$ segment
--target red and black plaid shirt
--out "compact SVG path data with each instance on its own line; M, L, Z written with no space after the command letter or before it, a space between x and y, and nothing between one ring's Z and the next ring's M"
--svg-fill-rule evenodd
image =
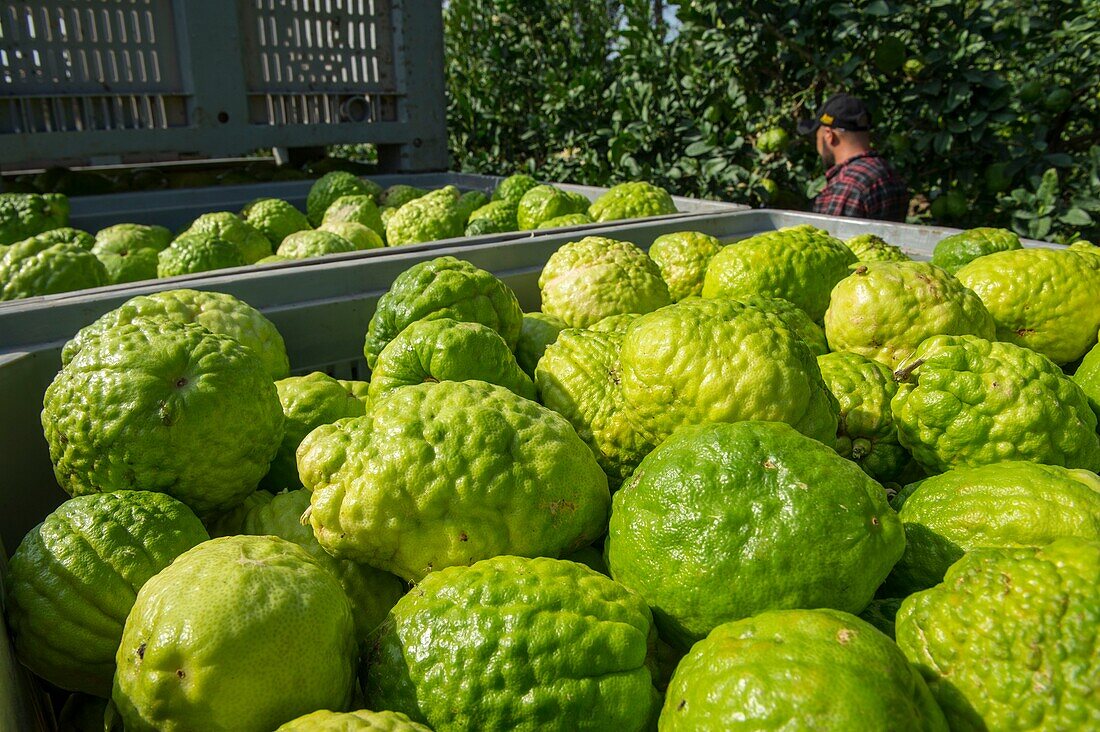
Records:
M904 222L906 216L909 198L905 183L884 158L876 152L872 151L851 158L842 164L832 166L826 173L827 185L814 200L813 212L831 215Z

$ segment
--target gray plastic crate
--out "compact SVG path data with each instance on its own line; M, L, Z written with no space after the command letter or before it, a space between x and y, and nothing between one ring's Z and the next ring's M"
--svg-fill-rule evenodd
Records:
M131 0L9 0L0 7L0 164L10 167L32 163L102 164L154 154L226 156L264 147L302 147L367 142L379 144L380 164L391 170L444 170L447 166L441 4L434 0Z
M375 259L345 255L322 258L299 266L208 276L180 285L231 293L265 312L284 336L294 373L322 370L341 378L364 378L368 373L361 351L367 326L378 298L387 290L396 276L413 264L443 255L457 256L494 273L515 291L525 311L539 308L538 275L551 254L578 234L565 232L519 240L441 247L417 251L395 251L392 256ZM22 536L67 497L54 480L39 416L44 392L60 368L60 348L77 330L133 296L165 289L154 284L117 291L89 291L46 305L39 301L16 301L0 312L0 465L0 566ZM606 226L584 232L631 241L646 249L658 235L685 230L702 231L730 243L761 232L809 222L843 238L863 233L876 233L920 260L929 258L936 241L958 230L895 224L768 210L753 210ZM19 671L7 640L0 641L0 729L36 729L34 720L43 718L28 680L5 683L4 673ZM1028 246L1057 246L1041 242L1027 242Z

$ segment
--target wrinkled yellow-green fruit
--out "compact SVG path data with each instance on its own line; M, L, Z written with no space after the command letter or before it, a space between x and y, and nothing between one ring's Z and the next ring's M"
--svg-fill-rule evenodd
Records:
M468 219L465 232L466 236L473 236L514 231L518 230L517 211L517 204L508 201L494 200L473 211Z
M664 215L677 213L677 209L670 195L663 189L647 182L629 182L613 186L593 202L588 209L589 216L595 221L599 222Z
M163 317L178 323L196 323L213 332L229 336L250 349L259 356L272 380L285 378L289 373L289 362L283 338L271 321L260 312L236 297L223 293L185 289L173 289L132 298L79 331L62 349L61 360L63 366L68 364L87 341L100 338L107 330L143 317Z
M245 264L251 264L264 257L272 254L272 243L263 233L244 221L242 218L231 212L216 212L200 215L181 236L197 234L228 242L237 247Z
M698 232L685 231L658 236L653 242L648 254L656 263L668 287L672 301L676 302L690 296L698 296L702 293L703 281L709 262L724 246L717 238Z
M306 437L298 451L299 475L313 494L310 521L321 545L334 556L368 564L416 582L434 569L467 564L495 555L556 556L591 543L604 529L610 498L607 480L589 449L563 417L502 387L474 381L417 384L394 391L365 416L319 427Z
M377 404L383 398L402 387L429 382L477 380L505 387L521 397L536 400L535 387L531 379L518 365L512 351L496 331L479 323L458 322L449 317L415 322L403 330L383 348L372 371L369 393L372 404Z
M158 253L157 276L163 278L203 272L232 267L240 267L248 264L242 256L240 248L231 243L207 234L189 233L175 239L171 245Z
M628 242L591 236L564 245L551 255L539 277L543 312L557 317L572 328L584 328L610 315L626 313L646 313L668 304L670 300L667 287L656 264L639 248Z
M108 285L107 273L103 265L95 255L74 244L64 242L58 243L33 237L0 249L0 300L11 300L53 294Z
M858 615L862 619L893 640L895 635L895 623L896 615L901 603L904 598L877 597Z
M471 190L461 194L458 200L457 205L462 213L463 219L463 225L465 225L473 212L490 203L490 199L484 192L476 190Z
M90 251L95 243L95 238L88 232L70 227L62 227L37 234L34 238L42 242L57 243L65 243L74 245L86 251Z
M410 201L427 194L427 190L404 184L395 184L385 189L379 196L378 203L379 207L399 207Z
M549 229L583 225L593 223L593 220L584 212L575 213L560 215L542 222L535 227L537 229Z
M430 728L410 720L408 716L399 712L386 711L376 712L365 710L344 713L321 710L303 716L282 725L274 732L433 732Z
M277 251L278 256L294 259L303 259L341 253L356 251L356 245L350 241L334 233L320 229L297 232L286 237L280 245Z
M380 239L385 234L385 230L378 207L372 196L365 194L341 196L331 203L323 214L322 221L318 228L324 228L328 225L345 222L356 223L366 227L378 235Z
M591 450L607 476L612 489L617 488L654 445L653 439L641 429L641 422L626 403L621 387L621 366L619 362L619 351L622 339L621 334L578 329L568 329L561 332L556 341L547 348L535 371L535 379L541 403L567 418Z
M940 240L935 247L932 259L932 263L953 274L966 264L981 257L1002 251L1017 250L1022 246L1017 235L1009 230L986 227L981 227L963 231Z
M322 223L318 230L334 234L352 243L357 250L366 250L384 247L384 243L381 237L373 230L361 224L351 221L327 221Z
M115 657L126 618L142 585L185 551L209 538L198 518L184 504L164 494L141 490L80 496L66 501L25 536L12 556L5 577L6 615L18 659L37 675L62 688L108 698L115 669Z
M107 227L98 231L95 236L96 244L103 245L124 240L129 244L129 248L150 248L159 251L167 247L173 238L172 231L162 226L123 223Z
M856 463L870 476L881 482L895 480L910 459L907 450L900 445L890 405L897 388L892 372L881 364L851 352L838 352L818 356L818 364L826 386L839 403L840 411L835 447L838 453Z
M500 181L491 197L493 201L505 201L518 205L519 201L527 191L537 186L538 182L528 174L514 174Z
M468 212L458 206L460 194L455 186L447 186L415 199L401 206L386 222L386 239L388 246L395 246L458 237L463 235Z
M873 234L863 234L851 238L845 241L845 245L852 251L860 262L885 261L910 261L909 257L898 247Z
M104 264L109 284L119 284L157 278L158 253L170 244L173 235L168 229L158 226L147 226L136 224L119 224L98 231L91 252Z
M303 439L314 429L323 424L330 424L342 418L363 416L367 405L336 380L322 372L314 372L305 376L289 377L275 382L285 419L285 427L283 439L267 473L260 484L269 491L294 490L303 487L297 471L296 452Z
M252 509L271 501L274 497L272 493L263 489L258 489L246 497L243 501L227 510L208 514L202 518L211 538L236 535L243 533L242 527L245 518Z
M829 304L832 287L849 275L849 265L856 263L856 257L841 241L810 225L805 224L756 235L725 247L711 259L705 276L702 295L707 298L743 298L757 296L783 298L803 309L816 323L821 321Z
M927 339L894 373L900 387L891 404L901 443L925 469L935 473L962 466L974 467L1009 460L1025 460L1067 467L1100 471L1100 438L1097 434L1097 419L1083 391L1050 360L1034 351L1007 343L987 341L973 336L937 336Z
M1100 697L1097 693L1097 670L1100 666L1100 542L1065 537L1042 548L976 549L951 566L942 584L905 599L896 618L897 643L908 658L921 671L953 730L1082 730L1095 728L1100 720Z
M326 174L313 183L307 195L307 216L310 224L316 227L322 223L323 217L328 208L340 197L358 195L373 196L371 184L349 172L343 171L334 171Z
M1079 386L1089 399L1094 411L1100 420L1100 343L1096 343L1084 357L1072 377L1073 381Z
M606 548L611 577L643 596L653 611L662 639L684 650L723 623L774 609L829 607L855 613L863 610L904 549L904 532L880 485L831 449L781 423L748 421L729 424L714 423L683 428L647 455L614 497Z
M604 333L615 333L623 335L631 323L642 315L638 313L624 313L606 317L589 326L588 330Z
M739 302L765 310L779 317L790 331L799 336L816 357L830 352L823 328L811 320L804 310L785 299L768 297L747 297L745 298L736 298Z
M589 206L587 199L570 194L550 185L540 185L527 190L518 202L517 215L517 223L521 230L535 229L542 223L565 215L581 213Z
M658 729L662 732L755 732L766 730L856 730L890 732L948 732L947 722L923 679L893 642L869 624L848 613L825 609L772 611L720 626L692 649L676 669L665 698Z
M202 730L213 732L267 732L292 719L318 709L345 709L352 696L357 655L351 606L338 581L298 545L272 536L231 536L206 541L183 554L141 588L126 623L116 658L118 668L111 697L127 730L175 732Z
M851 351L880 362L893 370L926 339L936 335L974 335L988 339L995 338L995 324L980 298L943 269L926 262L880 262L861 264L833 289L824 322L828 343L833 351Z
M947 569L968 551L981 547L1043 546L1061 537L1072 536L1100 541L1100 478L1091 472L1029 462L1009 461L972 468L958 468L908 486L895 497L894 505L905 528L907 541L905 554L895 567L887 583L890 593L902 597L941 583Z
M265 235L273 248L277 248L284 239L291 234L311 228L306 216L286 200L271 198L262 198L251 202L244 207L240 214L244 221Z
M958 270L956 275L962 284L978 294L995 322L997 339L1032 349L1061 365L1081 358L1094 344L1100 325L1100 257L1063 250L1030 248L995 253L976 259Z
M641 420L640 426L659 442L683 425L750 420L786 422L804 434L831 445L836 436L838 405L824 385L814 354L777 314L762 308L730 300L690 298L639 318L627 328L620 356L622 389L627 402Z
M515 349L515 357L517 362L526 374L534 378L535 370L547 347L557 339L558 335L566 326L560 319L540 312L524 313L520 334Z
M382 622L390 609L405 592L404 583L394 575L356 562L335 559L321 547L307 521L303 524L302 517L310 508L310 492L303 489L277 494L271 499L253 507L243 518L240 534L276 536L301 546L322 567L331 572L341 585L350 601L356 630L356 638L361 641Z
M255 489L275 454L283 433L283 417L275 387L256 352L228 336L213 332L195 323L179 323L164 317L141 317L90 335L46 390L41 418L58 484L72 495L139 488L168 493L202 515L231 508Z
M47 231L68 225L70 207L67 198L61 194L9 193L0 193L0 246L13 244Z
M520 333L523 315L516 297L510 288L490 273L462 260L447 256L416 264L398 275L389 291L381 297L369 324L363 354L372 369L379 354L386 344L414 321L448 318L463 322L478 322L496 330L510 348L514 349Z
M367 667L364 690L368 706L402 712L440 732L456 730L513 730L517 732L573 732L579 730L610 730L634 732L650 729L661 699L653 685L655 635L650 612L641 598L606 577L578 563L552 559L500 556L465 567L454 567L431 573L397 604L379 630Z

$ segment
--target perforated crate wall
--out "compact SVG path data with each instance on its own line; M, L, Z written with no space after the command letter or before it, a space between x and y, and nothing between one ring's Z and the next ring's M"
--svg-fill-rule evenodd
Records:
M0 9L0 163L9 168L32 161L103 162L143 154L220 155L244 153L260 147L296 147L352 142L378 143L382 160L399 170L429 170L446 168L442 57L441 3L433 0L6 0Z

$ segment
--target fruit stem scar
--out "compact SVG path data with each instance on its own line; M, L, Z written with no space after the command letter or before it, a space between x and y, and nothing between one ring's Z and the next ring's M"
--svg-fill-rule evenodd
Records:
M924 359L918 359L904 368L896 370L894 373L894 378L895 382L903 382L908 380L914 370L921 366L924 362Z
M181 377L176 380L175 385L178 388L182 388L188 384L188 379L185 377Z

